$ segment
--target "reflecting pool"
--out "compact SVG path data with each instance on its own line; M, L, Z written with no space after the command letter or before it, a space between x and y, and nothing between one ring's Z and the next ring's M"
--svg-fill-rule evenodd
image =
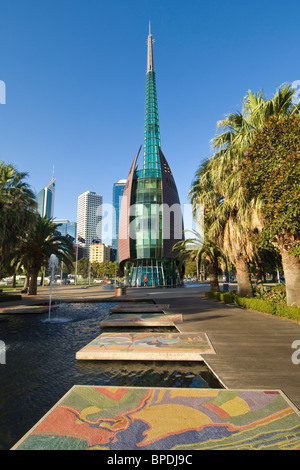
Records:
M88 385L146 386L213 388L222 388L219 382L204 363L180 363L153 361L149 362L127 361L76 361L75 353L101 333L100 322L109 314L109 309L117 304L109 303L76 303L72 304L62 304L52 312L49 320L48 314L13 314L0 316L0 340L5 343L6 351L5 364L0 364L0 450L9 449L75 384ZM169 331L164 329L154 331Z

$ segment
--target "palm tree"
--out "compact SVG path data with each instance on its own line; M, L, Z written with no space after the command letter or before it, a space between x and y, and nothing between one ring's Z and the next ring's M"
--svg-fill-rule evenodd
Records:
M213 237L210 228L213 224L217 225L219 221L216 216L216 211L221 202L221 196L213 182L211 172L211 163L209 159L205 159L196 172L189 195L193 208L193 214L197 223L200 217L201 221L200 226L204 234L201 240L201 235L194 231L193 233L194 237L185 242L186 245L191 245L189 249L193 249L199 259L208 261L208 271L210 279L210 290L219 291L218 275L219 263L219 259L223 254L217 239L217 233L221 231L221 226L217 227ZM196 252L192 244L197 244L198 249Z
M199 264L203 261L207 261L207 266L210 282L210 291L219 291L218 272L219 265L218 260L221 255L221 253L217 245L210 240L207 236L203 236L194 230L192 230L193 238L189 238L183 241L178 242L174 245L173 250L176 254L177 260L178 258L182 265L187 259L191 258L197 262L197 279L199 276Z
M21 264L23 264L27 267L30 279L29 284L29 295L37 295L37 278L42 265L46 265L50 258L51 253L57 256L58 260L64 262L68 267L72 268L72 259L74 259L74 247L72 242L69 238L57 234L57 229L60 225L54 223L52 219L43 218L37 214L35 223L28 232L25 238L16 253L16 257L19 258Z
M210 231L212 236L216 237L226 255L236 267L238 285L237 294L241 296L253 297L249 263L254 254L254 247L251 236L256 220L256 208L247 205L244 195L241 178L241 168L243 157L249 146L255 134L255 128L260 119L260 114L256 111L261 108L264 100L261 94L255 95L248 91L248 95L244 100L243 113L234 113L218 123L218 128L222 128L223 132L214 137L212 142L215 153L211 159L211 179L222 196L219 205L216 209L217 223L212 224Z
M210 291L220 291L218 275L219 275L219 259L222 255L222 254L218 246L205 235L203 236L194 230L190 230L194 236L174 245L174 251L178 253L180 260L180 254L184 259L188 259L188 256L197 261L197 277L199 277L199 266L202 262L207 263L207 269L210 285Z
M211 166L211 180L222 196L221 202L217 209L217 224L213 224L210 230L211 234L217 233L219 241L226 254L236 267L238 282L238 295L245 296L252 296L253 292L250 277L249 261L255 257L256 248L253 242L252 236L255 229L261 229L263 222L259 200L246 201L241 174L244 156L252 143L257 131L273 116L284 116L288 114L299 113L300 105L294 105L292 101L295 91L290 85L282 85L271 100L266 100L262 93L253 94L250 90L244 98L242 112L234 113L218 123L218 128L223 131L214 137L212 144L215 152L210 162ZM219 230L221 224L223 231Z
M35 217L36 203L34 194L27 183L23 180L28 176L26 172L18 172L13 165L0 162L0 276L3 271L8 268L10 262L19 241L32 223Z
M185 264L185 263L190 260L196 263L197 281L199 278L199 265L201 257L201 253L203 242L201 235L197 233L196 238L188 239L183 240L178 242L173 246L172 251L174 252L175 256L179 263L180 271Z

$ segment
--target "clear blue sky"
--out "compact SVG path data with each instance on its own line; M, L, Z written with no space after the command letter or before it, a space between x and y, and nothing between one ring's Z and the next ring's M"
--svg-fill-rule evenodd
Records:
M228 113L239 109L241 100L248 90L263 91L270 97L282 83L300 80L299 55L300 35L299 31L300 1L262 1L140 0L1 0L0 31L1 50L0 63L0 79L6 83L6 105L0 105L0 160L15 164L18 170L29 172L28 182L36 192L51 180L53 165L56 179L55 217L76 220L78 195L88 190L102 194L105 203L112 203L112 189L114 182L127 177L133 159L143 140L144 112L146 77L146 45L149 19L152 26L160 124L163 151L174 174L182 204L188 203L187 196L194 174L202 160L210 155L210 141L216 132L216 123Z

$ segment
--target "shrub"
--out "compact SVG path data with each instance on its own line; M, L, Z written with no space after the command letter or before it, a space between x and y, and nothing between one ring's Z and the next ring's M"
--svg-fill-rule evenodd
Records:
M281 316L283 316L287 318L292 319L299 321L300 321L300 308L298 307L289 306L281 305L277 305L276 308L276 315Z
M223 301L226 303L234 303L234 300L235 298L233 294L228 292L219 292L207 291L209 292L205 292L205 296L206 296L212 299Z
M278 303L286 304L286 289L284 285L279 285L277 286L270 287L264 286L260 286L262 287L257 286L255 294L255 297L260 299Z
M220 296L220 300L221 300L228 304L233 303L234 303L234 297L231 293L225 292L227 293L219 293L221 294Z
M251 309L262 312L270 314L295 320L300 321L300 308L296 307L288 306L282 303L270 302L270 301L257 298L248 298L240 297L233 293L211 292L205 292L205 296L214 299L223 301L227 303L235 303L242 308Z

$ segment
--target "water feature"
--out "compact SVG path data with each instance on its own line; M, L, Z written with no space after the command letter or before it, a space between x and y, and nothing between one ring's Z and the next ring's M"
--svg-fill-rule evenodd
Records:
M49 261L50 277L50 288L49 307L48 319L50 322L51 318L51 312L52 294L53 286L55 279L55 272L58 267L58 259L56 255L51 253Z
M75 356L76 352L101 333L99 323L108 315L109 309L116 304L110 303L75 303L59 305L54 316L60 320L48 322L48 313L38 314L0 315L0 337L6 346L6 365L0 363L0 450L9 449L74 385L155 386L170 387L223 388L204 363L175 363L155 361L146 362L130 361L76 361Z

